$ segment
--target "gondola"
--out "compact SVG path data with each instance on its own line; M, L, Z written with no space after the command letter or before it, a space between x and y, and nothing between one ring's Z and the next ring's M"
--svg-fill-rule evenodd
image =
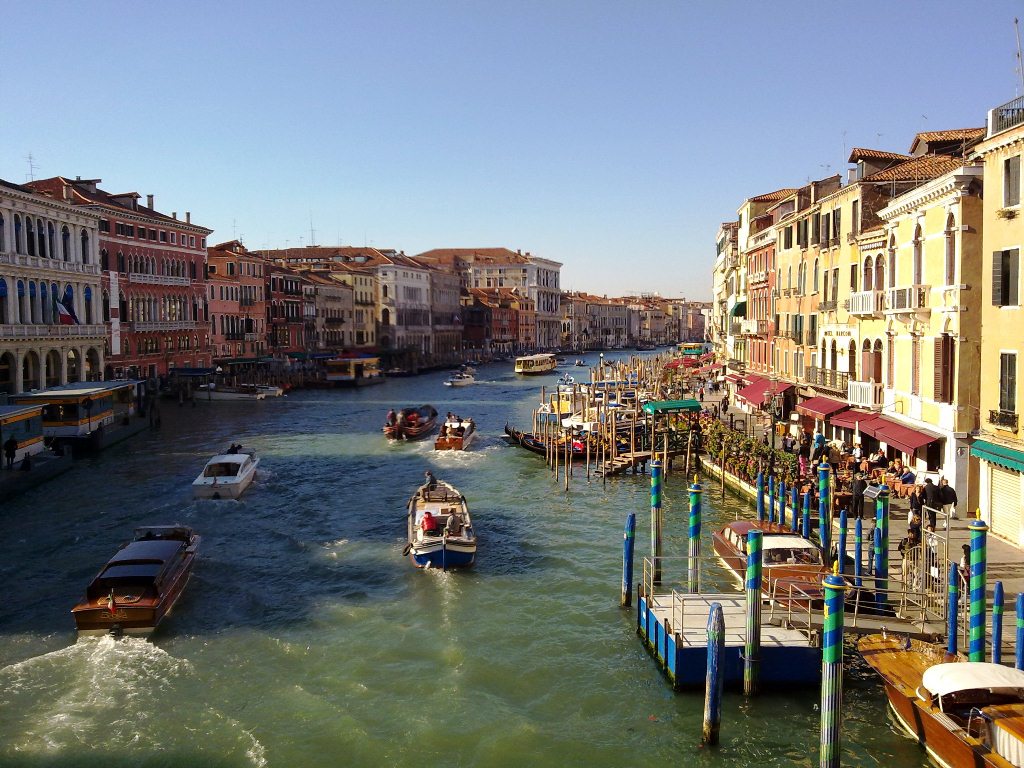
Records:
M504 430L510 442L539 455L547 455L548 450L546 442L533 434L520 431L506 424ZM576 461L583 461L586 457L586 445L584 440L574 438L571 451L571 460ZM561 440L558 444L558 449L563 456L565 452L565 444ZM596 461L596 454L592 446L592 454Z

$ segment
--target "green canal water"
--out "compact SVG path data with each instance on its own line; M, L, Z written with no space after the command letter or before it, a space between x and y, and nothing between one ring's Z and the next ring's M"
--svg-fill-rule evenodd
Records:
M567 495L538 457L505 445L500 436L505 421L527 426L543 380L516 379L509 363L481 366L476 386L455 390L441 386L445 374L430 374L357 391L308 391L261 403L163 404L162 429L140 435L1 508L3 542L0 572L6 592L0 608L0 766L641 766L817 766L818 690L768 690L752 701L733 691L724 696L721 746L701 749L702 693L673 693L635 635L635 612L619 609L623 524L629 511L638 512L637 574L648 545L649 478L642 476L588 481L577 475ZM152 641L87 638L76 642L70 610L89 580L137 524L187 523L202 533L201 557L187 592ZM405 502L427 469L464 490L481 540L478 564L464 573L416 571L403 556ZM922 750L893 730L881 688L868 670L853 661L845 684L843 763L860 766L927 766ZM482 434L470 453L434 455L430 443L387 445L379 430L387 408L426 403L476 419ZM260 479L241 501L193 501L189 485L208 457L237 440L262 455ZM666 554L685 553L687 501L681 476L665 483ZM706 494L705 534L746 505L710 492Z

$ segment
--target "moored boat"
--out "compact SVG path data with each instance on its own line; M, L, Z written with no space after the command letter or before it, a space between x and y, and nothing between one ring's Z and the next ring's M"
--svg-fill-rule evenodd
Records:
M439 435L436 439L434 445L435 450L466 450L475 439L477 435L476 425L472 418L464 420L456 416L449 415L441 427Z
M401 439L408 440L422 439L432 433L436 425L437 410L431 405L423 405L419 407L411 407L403 408L396 414L393 410L389 411L383 431L386 437L393 440Z
M184 589L192 572L200 537L188 526L154 526L135 529L135 539L120 548L87 587L85 598L72 609L79 634L124 634L145 636L151 634L170 611Z
M456 372L450 376L447 380L442 383L446 386L455 387L461 387L468 386L476 382L472 374L460 372Z
M384 377L380 369L380 358L368 356L350 356L329 359L325 363L325 381L338 386L349 386L360 387L384 382Z
M262 400L266 398L266 392L260 390L256 385L246 384L235 386L220 385L211 382L206 384L202 384L197 387L197 399L204 400Z
M747 520L734 520L712 534L712 542L716 554L742 583L745 579L747 560L747 535L752 530L759 530L763 533L762 548L762 591L765 596L786 604L803 605L820 602L823 598L822 581L830 572L824 563L819 549L813 543L782 525L765 521Z
M285 392L282 387L274 385L256 385L256 389L258 392L262 392L268 397L279 397L284 396Z
M408 542L405 551L415 566L422 568L434 567L444 569L471 566L475 561L477 540L465 497L451 484L441 481L434 481L420 487L413 495L407 505Z
M857 646L864 659L882 678L890 706L901 726L916 738L938 764L952 768L1010 768L1024 766L1024 671L986 662L970 662L961 657L947 654L945 649L915 639L884 633L862 637Z
M194 498L224 498L237 499L254 481L259 459L255 452L237 452L214 455L207 463L202 471L192 484Z
M546 442L532 433L519 431L506 423L504 430L509 442L539 455L547 455L548 449ZM583 438L574 436L570 441L570 457L572 461L581 461L586 459L586 445ZM555 448L564 456L566 449L566 437L555 440ZM597 451L592 446L592 456L596 462Z

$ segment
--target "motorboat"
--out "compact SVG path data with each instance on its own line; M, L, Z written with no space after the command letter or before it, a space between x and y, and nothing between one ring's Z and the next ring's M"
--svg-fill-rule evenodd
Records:
M256 389L258 392L262 392L268 397L280 397L286 393L282 387L273 385L256 385Z
M585 360L583 359L576 359L574 362L574 366L577 367L585 367L587 364Z
M734 520L712 534L713 548L718 557L741 583L745 581L747 562L747 537L750 530L762 531L762 591L765 596L785 605L798 605L819 604L823 597L823 579L831 573L823 560L821 551L815 544L785 526L767 521Z
M882 677L889 704L899 724L919 742L938 765L954 768L1007 768L1024 766L1024 671L993 663L968 661L959 655L949 655L944 648L884 631L880 634L863 636L858 643L858 648L866 663Z
M424 438L433 432L436 426L437 411L432 405L423 405L419 407L409 407L401 409L397 414L390 410L383 431L386 437L393 440L415 440Z
M189 526L154 526L137 528L133 540L121 547L89 584L84 599L71 609L80 635L122 634L148 636L170 612L187 584L192 571L200 538Z
M266 398L266 392L259 389L256 385L246 384L235 386L220 385L214 382L198 385L196 399L217 400L262 400Z
M557 362L554 354L538 354L526 356L517 357L515 361L515 373L525 375L539 375L549 373L557 368Z
M448 482L433 481L418 488L409 501L407 507L408 542L404 551L416 567L449 569L474 565L477 546L477 540L473 527L466 498ZM428 511L431 517L425 520Z
M447 380L442 383L446 386L455 387L461 387L468 386L476 382L473 375L469 373L456 372L450 376Z
M436 439L434 445L435 450L466 450L475 439L477 435L476 425L472 418L466 419L450 415L441 426L440 433Z
M258 456L252 451L237 451L213 456L192 484L194 497L218 499L224 498L237 499L253 482L259 462Z

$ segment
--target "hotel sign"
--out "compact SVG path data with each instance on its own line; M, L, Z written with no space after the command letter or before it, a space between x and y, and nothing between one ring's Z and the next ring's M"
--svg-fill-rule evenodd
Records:
M824 325L822 331L822 336L825 338L848 338L853 335L852 331L849 327L842 325Z

